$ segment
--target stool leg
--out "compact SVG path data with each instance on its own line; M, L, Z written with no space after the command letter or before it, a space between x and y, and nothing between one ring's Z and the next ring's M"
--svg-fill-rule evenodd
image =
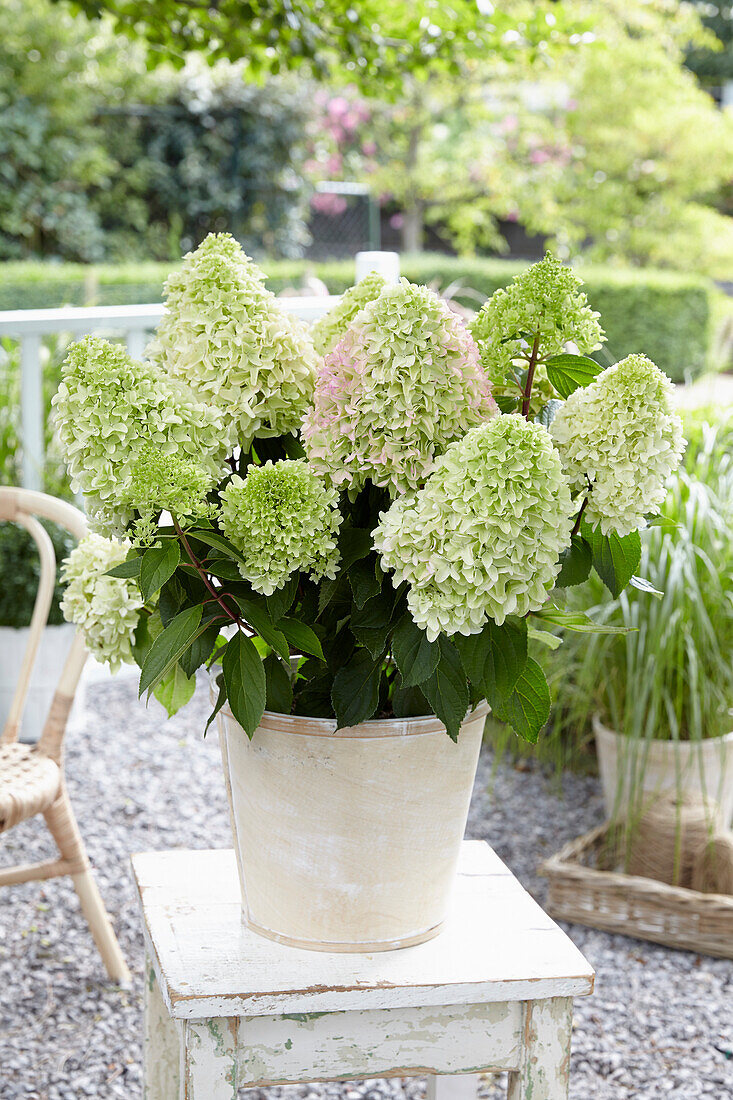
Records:
M509 1074L508 1100L567 1100L569 1083L569 1072L572 1020L572 998L551 998L525 1004L524 1036L518 1070Z
M169 1015L162 998L151 961L146 957L144 982L144 1100L179 1100L181 1075L180 1068L181 1060L179 1026Z
M184 1038L183 1065L184 1083L180 1096L186 1100L237 1100L238 1083L237 1048L239 1019L222 1017L198 1021L185 1021L183 1030Z
M426 1100L477 1100L479 1085L479 1076L475 1074L447 1074L443 1075L431 1075L427 1077Z

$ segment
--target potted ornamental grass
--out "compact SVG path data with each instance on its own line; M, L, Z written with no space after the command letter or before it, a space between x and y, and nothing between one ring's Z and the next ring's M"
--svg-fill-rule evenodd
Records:
M681 423L670 407L671 382L641 353L604 370L589 356L604 336L574 273L549 255L492 296L469 329L431 290L403 281L390 286L375 276L347 293L313 333L287 315L231 236L209 236L167 282L166 312L141 364L119 346L91 337L71 346L55 405L56 424L74 484L84 493L94 534L70 556L68 614L86 629L92 645L113 635L116 656L140 665L140 695L154 694L173 712L192 695L196 670L209 669L230 806L246 923L266 936L318 950L375 950L422 942L440 929L462 839L487 709L532 742L549 717L550 696L541 664L528 655L528 637L553 639L558 631L626 630L565 609L565 591L595 571L616 595L640 565L639 528L658 510L682 450ZM99 581L119 585L114 626L92 609Z

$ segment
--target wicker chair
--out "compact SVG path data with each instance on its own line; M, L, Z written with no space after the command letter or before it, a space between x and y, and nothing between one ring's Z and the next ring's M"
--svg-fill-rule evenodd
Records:
M59 850L59 858L49 861L0 869L0 886L70 875L96 944L111 979L123 983L129 981L130 975L94 879L66 790L63 768L63 739L68 716L86 657L83 637L77 633L64 667L38 744L33 746L18 743L17 738L32 671L41 637L47 621L55 584L56 564L52 543L38 516L62 525L78 538L85 534L87 524L82 514L71 505L38 492L0 486L0 520L16 522L25 528L35 540L40 557L41 572L22 669L5 726L0 737L0 834L38 814L42 814Z

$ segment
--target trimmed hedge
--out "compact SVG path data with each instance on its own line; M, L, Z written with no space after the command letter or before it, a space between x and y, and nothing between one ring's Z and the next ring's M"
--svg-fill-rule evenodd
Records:
M714 285L702 277L650 270L628 270L591 266L581 269L589 300L600 313L608 339L597 358L607 365L632 352L643 351L676 381L696 375L710 365L713 337ZM163 282L174 265L158 263L88 267L70 264L6 263L0 267L0 309L49 308L64 305L141 303L160 300ZM442 290L454 285L454 297L461 298L460 286L485 298L507 283L526 265L521 262L488 258L461 258L428 253L401 257L401 272L413 282L434 283ZM340 293L353 283L353 261L314 263L305 261L274 261L264 264L270 277L268 284L275 292L300 285L306 273L322 280L332 293ZM477 308L476 294L465 294L465 304Z

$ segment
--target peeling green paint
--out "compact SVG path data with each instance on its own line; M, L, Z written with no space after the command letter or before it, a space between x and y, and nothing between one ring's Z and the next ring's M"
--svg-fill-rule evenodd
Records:
M290 1020L301 1023L306 1023L331 1014L327 1012L314 1012L312 1013L283 1014L281 1019L286 1020Z
M293 1044L291 1039L288 1039L285 1043L285 1049L289 1050L291 1049Z
M151 964L149 968L148 981L148 988L151 993L155 989L155 973L154 968Z

